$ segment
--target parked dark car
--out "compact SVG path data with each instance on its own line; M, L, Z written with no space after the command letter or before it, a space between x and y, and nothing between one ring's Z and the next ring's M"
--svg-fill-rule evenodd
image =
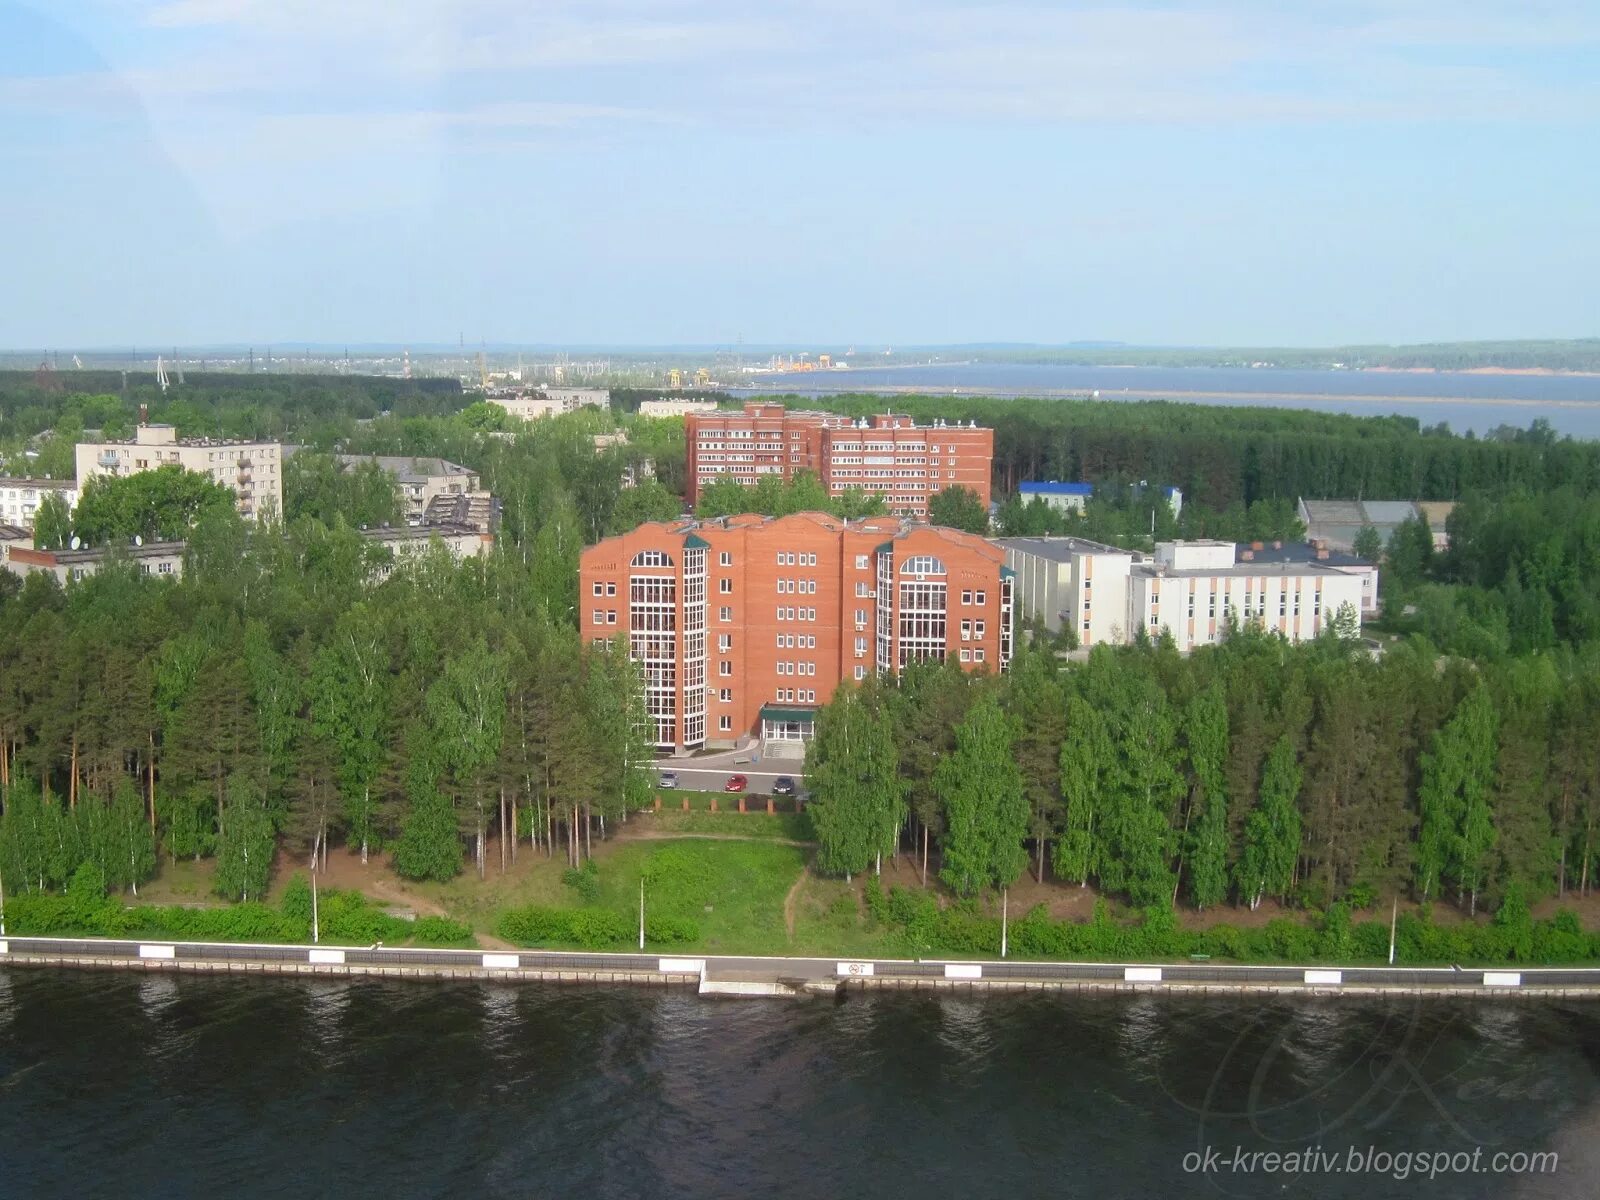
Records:
M724 786L724 791L728 793L740 793L745 791L748 785L747 778L741 774L736 774L729 777Z
M780 776L773 783L771 791L774 796L790 796L796 793L796 782L792 777Z

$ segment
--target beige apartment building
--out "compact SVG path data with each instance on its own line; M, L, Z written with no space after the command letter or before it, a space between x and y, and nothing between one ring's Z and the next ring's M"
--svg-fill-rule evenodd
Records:
M335 457L343 472L350 473L364 463L374 463L395 478L400 492L404 520L409 524L416 525L423 522L431 504L439 497L471 497L480 495L480 480L477 472L471 468L432 456L340 455Z
M283 447L278 443L178 437L174 426L139 424L132 439L77 443L75 456L77 480L80 490L92 479L100 476L122 477L172 464L206 476L235 493L240 514L247 519L257 519L268 511L283 513L282 475Z
M31 529L39 506L47 495L56 494L63 500L69 513L75 508L78 496L77 480L68 479L60 480L29 478L0 477L0 521Z

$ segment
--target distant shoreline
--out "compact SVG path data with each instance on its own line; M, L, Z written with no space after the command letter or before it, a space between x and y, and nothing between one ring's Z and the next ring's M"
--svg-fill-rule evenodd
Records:
M795 390L825 391L831 394L863 394L941 397L947 395L1027 399L1171 400L1180 401L1215 399L1264 402L1279 401L1314 406L1332 404L1455 404L1482 407L1509 406L1539 408L1555 407L1588 410L1600 409L1600 400L1544 399L1520 398L1408 395L1372 395L1313 393L1132 389L1039 388L1022 391L1012 388L973 386L948 389L926 385L865 384L826 389L807 389L801 384L791 384ZM792 394L780 386L749 384L727 389L736 392L757 392L771 395ZM1440 373L1419 368L1415 373Z

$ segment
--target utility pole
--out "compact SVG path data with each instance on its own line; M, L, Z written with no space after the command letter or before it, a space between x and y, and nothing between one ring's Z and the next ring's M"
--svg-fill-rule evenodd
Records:
M640 885L639 928L638 933L638 947L642 951L645 945L645 913L644 880L641 876ZM3 924L0 924L0 933L3 933ZM0 894L0 902L3 902L3 894ZM0 915L0 921L3 921L3 915Z
M1395 962L1397 914L1398 899L1396 895L1393 902L1388 960L1388 964L1392 966Z
M5 937L4 891L3 890L3 873L0 873L0 938Z
M314 945L319 942L318 894L315 868L311 872L312 902L313 912L312 933Z

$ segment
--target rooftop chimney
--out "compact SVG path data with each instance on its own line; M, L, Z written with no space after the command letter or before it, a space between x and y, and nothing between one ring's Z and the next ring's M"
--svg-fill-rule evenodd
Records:
M148 424L148 405L142 402L139 406L139 422L142 426Z
M1260 541L1253 541L1251 544L1251 549L1257 551L1264 549L1264 543Z

